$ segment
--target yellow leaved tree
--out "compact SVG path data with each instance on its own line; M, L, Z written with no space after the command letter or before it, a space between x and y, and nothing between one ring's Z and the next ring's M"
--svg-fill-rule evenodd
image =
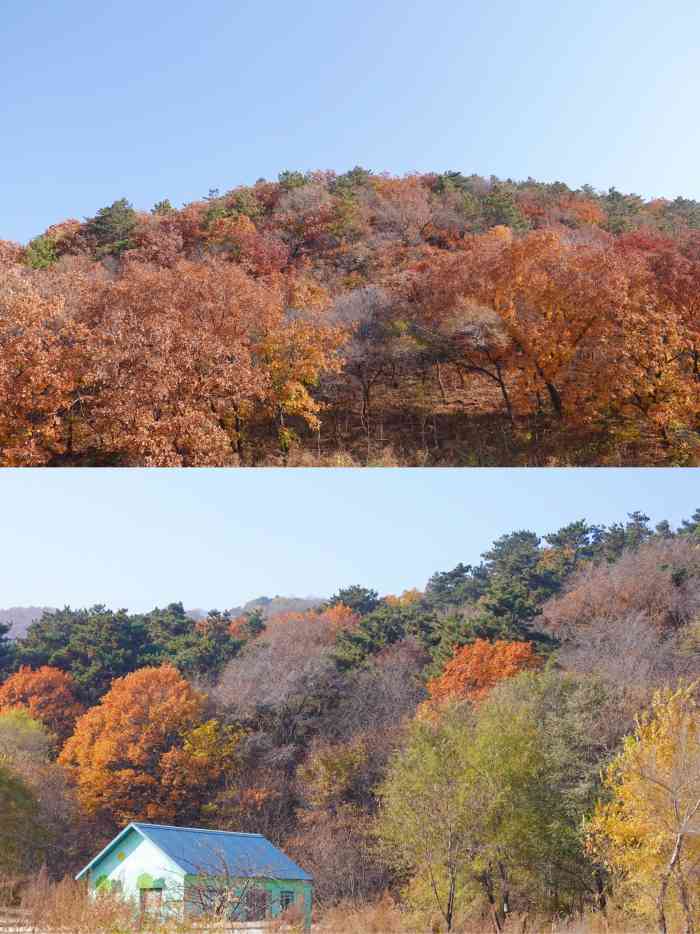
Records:
M698 889L700 882L700 713L696 699L698 682L675 689L666 688L655 695L650 710L639 718L634 733L626 739L623 748L607 768L604 779L609 799L599 804L587 827L590 847L607 865L628 905L642 916L654 918L660 934L666 934L669 929L693 934L700 907Z

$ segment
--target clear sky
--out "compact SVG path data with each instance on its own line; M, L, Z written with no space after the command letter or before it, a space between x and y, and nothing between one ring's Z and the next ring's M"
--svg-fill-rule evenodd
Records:
M0 29L0 237L25 241L66 216L83 217L124 195L142 210L168 196L175 205L277 173L285 168L346 170L356 164L391 172L456 170L607 187L653 196L699 198L700 74L697 63L700 5L694 0L462 0L376 0L283 2L279 0L200 0L196 3L149 0L96 3L92 0L3 0Z
M388 594L423 585L434 571L450 569L461 561L474 564L497 536L523 527L544 534L581 517L602 525L625 519L629 511L644 510L655 523L666 517L674 526L700 506L700 471L672 469L510 470L169 470L8 470L0 471L0 512L5 524L0 543L0 608L16 605L90 605L98 602L139 611L181 599L187 608L227 608L261 595L326 596L345 585L360 583Z

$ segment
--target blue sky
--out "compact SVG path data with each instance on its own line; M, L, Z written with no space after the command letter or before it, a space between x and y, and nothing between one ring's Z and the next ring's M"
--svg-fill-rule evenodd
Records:
M697 42L700 6L692 0L587 0L471 0L356 0L352 3L206 0L195 3L125 0L120 2L3 0L0 39L2 143L0 158L0 237L25 241L66 216L85 217L123 195L144 210L165 196L177 205L205 195L212 186L224 190L289 168L346 170L356 164L393 173L452 169L496 175L608 187L654 196L700 198Z
M579 518L606 525L639 508L656 522L666 517L674 526L700 506L699 471L674 469L508 470L257 470L5 470L0 473L0 510L5 522L0 551L3 578L0 605L88 605L98 602L140 610L180 599L190 608L225 608L260 595L328 595L341 586L360 583L388 594L416 586L422 588L433 571L450 569L460 562L475 562L500 534L526 527L543 535Z

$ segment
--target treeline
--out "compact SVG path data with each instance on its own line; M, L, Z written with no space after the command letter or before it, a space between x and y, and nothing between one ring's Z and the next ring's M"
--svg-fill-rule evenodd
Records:
M0 240L0 464L12 465L452 464L456 465L695 464L700 456L700 371L699 367L700 203L685 199L648 201L619 192L468 176L455 172L392 177L357 168L344 174L283 172L276 183L263 180L176 209L165 199L144 214L122 198L87 220L56 223L24 247Z
M699 509L675 530L665 521L652 528L642 512L607 527L577 521L544 537L522 530L498 538L479 563L433 574L424 590L384 596L359 585L342 588L321 606L264 617L257 609L239 616L214 611L193 621L178 602L141 615L99 607L46 612L19 640L1 640L0 733L0 873L6 898L19 898L27 879L43 865L53 878L78 868L127 821L141 819L264 833L313 873L320 907L371 902L390 892L406 918L450 928L484 919L499 931L513 914L552 918L624 910L627 921L664 918L679 931L683 917L700 918L696 800L700 800L700 741L695 680L700 674L700 513Z

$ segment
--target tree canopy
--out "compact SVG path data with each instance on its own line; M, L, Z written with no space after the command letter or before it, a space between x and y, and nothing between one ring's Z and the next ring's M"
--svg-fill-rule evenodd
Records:
M0 240L0 464L66 466L320 464L555 465L698 464L700 205L690 199L646 201L633 194L463 174L457 171L392 176L357 167L345 173L284 171L276 180L219 191L177 209L164 197L149 211L137 210L124 196L82 221L70 218L54 224L23 246Z

